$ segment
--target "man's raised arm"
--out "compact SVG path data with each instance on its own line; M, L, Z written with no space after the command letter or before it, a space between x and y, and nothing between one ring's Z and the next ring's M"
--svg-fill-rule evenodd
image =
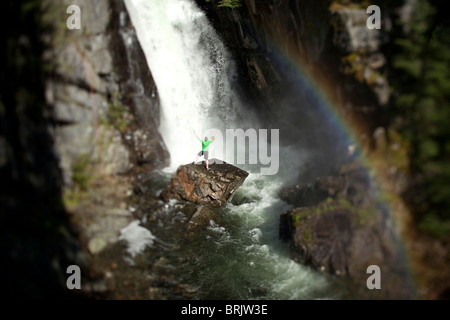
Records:
M193 132L196 138L200 141L202 140L198 137L198 136L194 130L193 131Z

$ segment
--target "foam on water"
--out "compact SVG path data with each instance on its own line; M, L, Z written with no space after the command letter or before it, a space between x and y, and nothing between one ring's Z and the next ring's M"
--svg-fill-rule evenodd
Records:
M155 238L152 233L148 229L140 226L140 220L133 221L127 226L121 230L121 233L118 239L125 242L127 245L127 251L132 258L141 253L148 247L153 245Z
M299 264L291 260L288 245L278 239L279 214L292 207L279 199L278 193L283 184L278 177L263 176L252 173L238 191L255 197L255 201L236 206L231 204L227 207L229 214L238 217L242 230L247 233L239 239L235 245L244 247L245 253L249 260L247 265L254 269L254 274L261 278L258 281L268 288L267 293L261 298L278 299L332 299L339 298L339 293L329 289L332 284L330 277Z
M309 153L280 145L280 171L274 176L261 176L260 165L242 165L250 174L232 198L239 197L244 201L231 202L222 210L219 221L212 220L204 231L193 234L189 241L177 244L180 249L171 253L188 257L191 263L180 265L178 277L183 281L200 288L198 298L213 299L301 299L334 297L328 290L331 283L329 277L293 262L289 257L289 246L278 239L279 214L290 207L277 197L281 187L298 176L297 167L309 157ZM227 128L258 128L257 124L243 123L238 119L251 120L255 117L246 116L247 108L241 105L233 90L234 62L202 11L190 0L124 0L158 89L161 106L161 125L159 129L171 154L171 165L165 171L174 172L179 165L193 161L200 145L191 132L194 128L201 137L204 129L213 128L221 130L223 134ZM142 252L143 245L136 245L131 252ZM130 232L142 233L135 223ZM147 241L153 240L149 234L142 234ZM224 158L228 162L234 162Z

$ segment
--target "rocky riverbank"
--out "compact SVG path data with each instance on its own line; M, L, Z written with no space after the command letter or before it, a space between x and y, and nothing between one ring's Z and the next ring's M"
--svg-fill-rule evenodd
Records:
M383 203L376 189L372 184L365 168L355 161L343 167L338 175L318 178L313 185L287 187L281 191L281 197L296 207L280 214L280 238L289 241L292 259L321 271L326 272L349 279L353 283L352 290L356 290L355 295L359 294L361 298L376 297L387 299L411 299L413 290L411 278L408 273L407 262L398 234L391 223L387 203ZM383 281L383 290L369 292L366 287L367 268L372 265L378 265L382 271Z

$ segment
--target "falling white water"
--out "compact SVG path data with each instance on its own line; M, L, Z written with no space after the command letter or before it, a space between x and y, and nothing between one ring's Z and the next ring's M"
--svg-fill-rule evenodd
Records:
M212 136L217 130L207 130L214 128L225 133L225 128L233 128L236 124L238 102L231 88L235 69L227 51L211 26L203 12L191 0L124 0L156 84L161 104L161 124L159 129L171 155L170 171L182 164L192 162L201 146L194 135L193 130L203 139L205 135ZM216 150L220 156L223 150Z
M216 129L225 134L225 129L259 127L251 122L253 117L243 114L247 108L241 106L232 89L235 70L232 60L202 11L195 5L193 0L124 0L157 87L161 105L161 125L159 130L171 154L171 164L166 171L173 171L181 164L193 161L200 147L192 131L196 131L201 138L215 134ZM243 299L254 298L286 299L333 298L339 296L329 290L330 283L328 278L290 260L287 245L278 241L278 229L279 213L289 207L277 197L282 183L298 176L299 164L307 160L308 152L281 147L281 166L276 175L261 175L256 168L234 195L246 197L245 203L234 205L230 203L225 207L226 212L220 224L212 220L205 233L197 234L199 243L187 243L179 254L190 254L192 249L197 259L187 266L181 264L181 279L201 288L198 297ZM226 159L227 153L221 150L220 140L225 143L223 135L211 147L211 156L216 156L234 164L234 159ZM252 172L258 165L241 166ZM245 149L245 143L236 147ZM185 271L184 267L194 269Z

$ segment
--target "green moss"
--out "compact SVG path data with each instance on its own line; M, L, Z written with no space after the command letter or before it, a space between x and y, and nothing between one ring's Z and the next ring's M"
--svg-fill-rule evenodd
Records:
M242 6L242 0L220 0L218 3L218 7L225 7L229 8L234 9L238 8Z
M85 191L88 189L92 176L89 171L90 161L88 154L81 154L76 160L73 165L72 169L74 188L81 191Z
M66 188L63 193L63 202L65 207L74 207L82 203L83 199L87 198L92 185L94 180L94 165L89 155L82 152L74 162L72 166L72 180L73 184L71 188Z
M81 203L84 198L86 198L91 187L94 178L93 171L93 165L90 158L88 154L80 154L74 162L72 166L72 180L73 184L71 188L66 188L63 193L63 203L65 207L72 207L76 206Z
M316 206L300 208L295 211L291 212L291 218L294 226L299 227L307 216L314 214L314 215L323 213L324 212L334 211L340 209L344 209L352 211L356 211L354 207L348 200L344 199L333 200L332 198L328 198L328 199L324 201L320 204Z
M130 126L130 116L125 105L120 101L120 96L117 92L112 99L112 100L108 102L108 108L105 117L100 120L101 124L107 127L112 127L122 132L126 131Z
M303 220L304 214L297 212L292 212L291 215L292 222L295 227L297 227L301 226Z
M312 241L312 236L310 231L309 230L305 230L302 235L303 237L303 241L306 245L310 245Z
M57 47L73 42L74 40L79 34L78 32L73 32L72 30L68 30L66 23L67 19L70 15L66 12L68 4L61 1L44 0L42 1L30 1L30 3L36 3L41 9L42 19L42 23L46 26L51 28L51 32L50 45L53 47Z
M359 220L360 221L358 221L360 225L365 225L368 221L368 220L371 216L371 211L368 209L360 209L356 210Z
M87 192L71 189L73 188L69 188L64 190L62 200L65 208L72 208L78 206L87 196Z
M367 208L360 208L356 207L348 200L343 198L335 200L329 198L317 206L304 208L300 208L292 212L291 215L292 222L294 227L300 227L305 220L309 215L315 215L320 214L325 212L329 212L339 210L345 210L351 213L356 213L352 216L356 219L354 222L362 226L369 222L373 220L377 209L375 204ZM303 235L307 237L307 235Z
M66 188L63 193L63 203L66 208L74 207L80 204L84 198L86 198L87 194L92 182L93 177L92 172L92 167L90 157L86 154L81 154L75 161L72 166L72 176L73 186L70 188Z

